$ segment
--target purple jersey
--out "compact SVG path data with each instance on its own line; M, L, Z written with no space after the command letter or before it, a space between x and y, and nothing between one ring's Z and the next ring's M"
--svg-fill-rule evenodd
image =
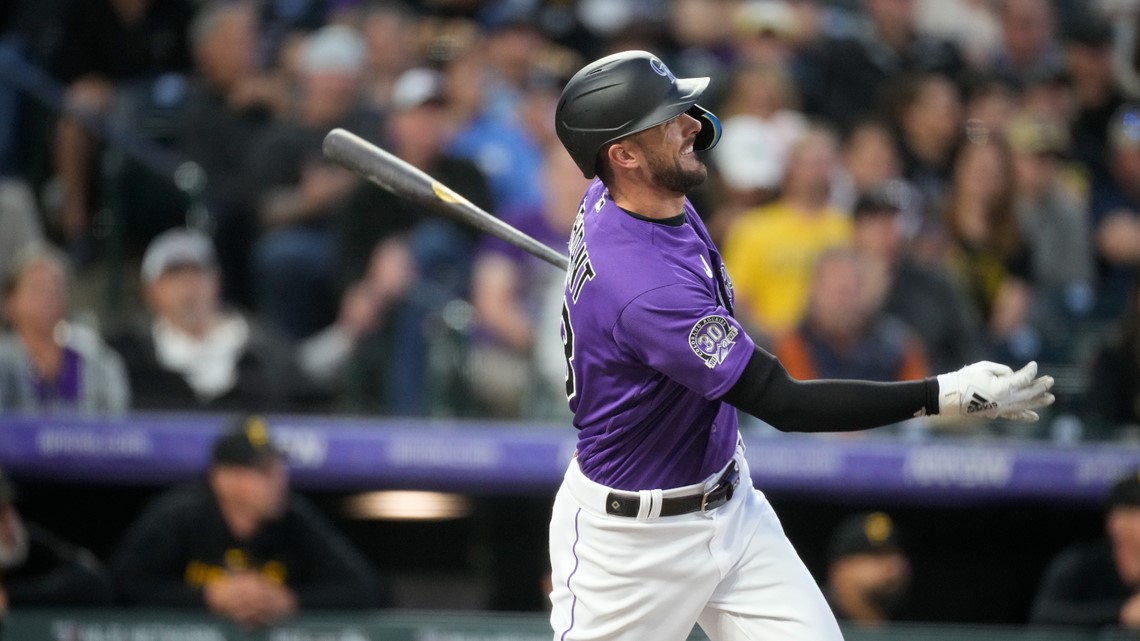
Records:
M596 179L585 194L569 243L570 259L563 309L563 339L567 363L567 394L578 430L578 464L589 479L617 489L632 490L678 487L699 482L724 466L734 453L737 437L737 415L734 407L717 400L735 384L753 352L753 343L732 315L732 287L719 256L693 206L686 201L683 216L664 221L651 221L627 213L613 203L603 184Z

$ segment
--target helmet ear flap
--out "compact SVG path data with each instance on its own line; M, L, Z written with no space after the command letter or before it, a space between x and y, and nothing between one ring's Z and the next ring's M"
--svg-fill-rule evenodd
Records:
M696 119L701 123L701 129L697 134L694 143L694 150L701 151L710 149L718 143L722 132L722 128L720 120L711 112L695 104L686 111L687 114Z

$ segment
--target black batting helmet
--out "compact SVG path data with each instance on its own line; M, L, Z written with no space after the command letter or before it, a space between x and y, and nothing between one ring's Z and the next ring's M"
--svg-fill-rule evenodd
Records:
M695 104L709 82L709 78L677 78L658 57L648 52L635 50L614 54L600 59L582 68L567 83L559 100L555 114L557 135L586 178L595 177L598 152L609 143L667 121L686 112L703 123L694 144L694 150L705 150L714 146L720 138L721 126L715 115Z

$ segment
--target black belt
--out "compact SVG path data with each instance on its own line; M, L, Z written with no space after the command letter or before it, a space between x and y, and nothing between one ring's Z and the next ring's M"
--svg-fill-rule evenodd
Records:
M672 516L697 512L705 512L720 506L732 498L735 489L739 482L739 472L738 463L734 460L710 490L704 493L678 497L663 498L659 516ZM641 501L638 495L631 496L614 491L608 494L606 506L606 512L611 515L635 518L640 513Z

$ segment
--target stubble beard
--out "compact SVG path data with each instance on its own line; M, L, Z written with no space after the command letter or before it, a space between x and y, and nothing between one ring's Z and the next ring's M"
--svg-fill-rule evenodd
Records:
M682 194L686 194L691 190L703 184L707 177L707 168L694 154L693 158L698 162L698 169L686 169L681 166L680 158L673 158L671 164L659 156L652 154L647 157L648 164L654 183L659 187Z

